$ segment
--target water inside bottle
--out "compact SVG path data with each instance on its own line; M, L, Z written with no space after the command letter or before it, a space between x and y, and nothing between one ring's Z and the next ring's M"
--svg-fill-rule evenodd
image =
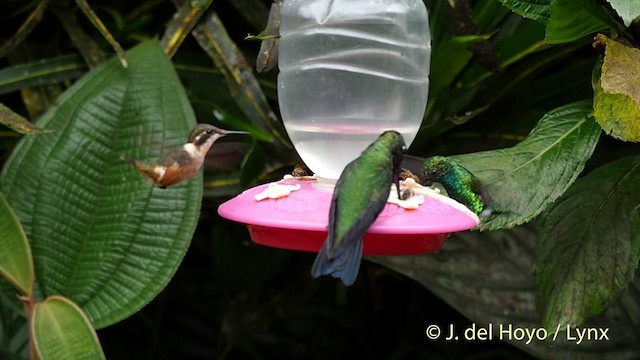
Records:
M338 179L346 165L357 158L362 152L386 130L395 130L401 134L408 145L415 137L418 129L414 126L397 127L382 123L371 123L369 118L357 125L331 124L324 120L317 121L327 126L314 126L309 124L313 122L306 119L306 121L291 121L286 124L287 131L297 151L308 167L318 176L330 179ZM331 128L331 132L327 132L327 128ZM361 124L369 124L364 126Z
M402 134L407 146L411 144L421 124L428 94L430 42L427 12L422 1L408 0L288 0L282 3L279 54L278 98L283 122L296 150L311 171L324 178L337 179L346 165L358 157L364 149L374 141L386 130L395 130Z

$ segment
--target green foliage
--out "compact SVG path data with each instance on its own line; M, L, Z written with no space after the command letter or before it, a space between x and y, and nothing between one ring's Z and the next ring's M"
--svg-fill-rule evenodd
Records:
M608 24L600 20L600 15L596 12L603 12L604 10L596 5L594 0L553 0L551 4L551 15L546 28L545 40L551 44L556 44L565 43L577 40L583 37L608 28Z
M461 164L481 180L489 197L490 206L497 214L479 226L480 230L495 230L508 229L532 220L565 192L581 172L596 146L600 133L600 129L591 116L591 102L580 102L561 107L546 114L538 123L526 139L511 148L462 155L455 157ZM545 173L543 177L537 175Z
M531 269L536 259L533 250L539 240L535 227L528 224L506 231L453 233L442 252L421 256L400 256L367 258L414 279L434 292L475 323L477 329L493 323L493 330L510 328L541 329L541 320L536 307L535 279L531 275ZM540 359L576 359L629 358L640 352L636 329L640 316L638 309L640 302L640 281L637 276L630 289L618 304L584 326L609 329L609 341L585 341L578 346L575 341L562 341L565 328L555 341L538 341L535 337L530 341L510 341L510 344ZM468 323L455 329L461 331L467 327ZM563 269L567 265L558 263L558 270ZM555 331L549 334L550 340ZM494 333L494 342L498 335Z
M535 20L545 24L546 28L545 40L551 44L559 44L574 41L601 30L610 29L618 30L619 26L611 17L609 13L595 0L529 0L525 1L503 0L498 0L505 6L521 16ZM629 13L636 10L628 1L622 0L618 7L624 16L633 16ZM625 20L626 26L630 25Z
M470 36L459 36L449 39L442 44L431 60L431 66L436 69L443 69L444 71L438 76L431 79L429 96L436 99L451 83L455 78L459 76L463 69L466 67L473 56L473 53L468 48L470 45L488 40L489 36L468 35Z
M536 247L535 277L539 296L539 307L545 327L551 332L560 325L580 326L587 320L601 313L620 299L633 279L640 257L640 214L637 210L640 198L637 187L640 182L640 156L624 158L601 167L578 181L553 206L542 218L540 226L540 237Z
M170 23L168 24L161 42L168 56L171 57L175 54L181 44L198 22L201 17L205 13L212 1L213 0L197 0L195 1L189 1L182 3Z
M237 0L224 5L206 0L175 5L168 1L135 3L119 1L91 3L100 32L111 34L108 42L70 2L3 2L1 51L0 66L0 103L51 133L22 139L16 148L14 131L0 131L1 189L26 232L22 235L9 207L0 203L0 219L1 237L0 272L22 274L17 291L36 296L20 303L6 280L0 283L0 358L26 358L28 340L27 314L30 306L49 312L51 299L64 302L65 310L79 309L58 297L63 294L81 309L59 335L68 338L77 330L93 332L82 312L99 328L139 314L100 332L108 358L298 358L319 345L325 357L350 356L354 352L392 358L461 357L460 349L468 345L476 356L477 344L426 343L419 335L427 323L450 324L451 318L438 318L442 306L408 280L366 263L357 285L347 291L330 281L312 281L307 274L313 256L263 248L251 243L245 228L219 219L214 213L220 202L254 184L283 176L298 160L278 118L275 72L255 74L252 63L260 51L256 43L243 40L248 33L258 33L267 27L268 0ZM637 145L613 140L635 141L637 102L634 82L640 36L634 22L640 11L632 0L491 0L451 1L427 0L433 40L430 95L423 126L410 149L412 156L453 155L484 183L497 212L478 228L487 231L454 234L440 253L406 257L381 257L372 259L420 283L476 323L500 323L532 328L566 322L611 328L616 338L582 347L566 342L526 344L511 340L511 344L540 358L638 357L640 349L633 330L640 321L638 280L631 282L638 263L637 157L617 158L638 153ZM166 148L182 143L196 119L253 133L253 141L216 143L204 165L204 188L201 176L164 191L147 184L119 155L154 161ZM127 70L115 59L96 67L119 43L129 49ZM36 288L30 288L25 256L25 235L32 249ZM603 67L598 60L602 48L589 46L597 31L607 35ZM199 218L194 243L175 280L166 289L189 245ZM394 341L378 336L390 328L403 329ZM5 270L19 258L22 270ZM86 337L95 349L100 349L93 334ZM528 224L540 215L539 230ZM267 46L272 61L275 42ZM259 69L265 69L264 59L257 59ZM610 136L600 136L599 123ZM40 351L55 351L53 343ZM419 322L415 329L405 324Z
M140 45L129 52L129 69L124 69L115 59L86 75L62 96L57 106L51 108L37 124L57 131L53 133L23 139L5 165L0 179L3 192L20 218L32 247L36 273L36 298L41 299L51 295L64 295L80 305L97 327L103 327L127 317L149 302L168 282L186 252L198 218L202 188L202 177L198 176L182 185L163 190L146 183L130 165L119 160L121 153L144 160L156 158L168 148L182 143L195 123L194 116L171 64L163 54L155 40Z
M213 116L222 123L227 124L232 128L236 128L244 130L250 132L252 136L261 141L268 142L273 142L273 136L268 132L264 130L260 127L251 123L246 122L245 119L240 118L232 115L221 108L213 108Z
M6 201L4 196L0 193L0 275L14 285L22 295L30 294L34 278L33 262L31 253L27 239L18 219L15 214Z
M40 359L45 360L67 359L71 360L80 359L105 359L99 341L90 321L80 308L70 300L60 296L52 296L35 306L32 322L32 332L35 346Z
M49 133L55 131L50 129L41 129L35 126L30 122L26 119L13 111L11 109L0 103L0 124L2 124L21 134L26 134L30 135L37 134Z
M283 127L271 109L257 81L249 64L227 33L221 20L213 13L204 24L195 29L194 35L202 47L214 61L225 77L232 95L245 114L254 124L258 124L277 138L281 145L290 148L285 136Z
M29 328L27 320L24 313L20 307L15 296L15 289L9 284L5 282L0 282L0 309L2 316L0 316L0 353L3 358L12 359L27 359L29 350Z
M0 70L0 94L4 94L21 89L40 85L53 84L80 77L87 67L79 56L75 55L67 55L43 60L27 64L21 64L5 68Z
M523 1L517 0L498 0L505 6L512 10L513 12L526 18L532 19L541 22L545 24L549 22L551 11L551 6L552 0L527 0Z

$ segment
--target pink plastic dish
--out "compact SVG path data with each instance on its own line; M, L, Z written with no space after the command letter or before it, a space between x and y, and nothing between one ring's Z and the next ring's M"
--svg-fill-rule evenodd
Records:
M333 189L320 188L313 185L314 181L282 180L278 184L293 185L300 184L300 189L292 192L286 197L257 201L254 196L267 189L268 183L247 190L218 207L219 216L246 224L254 242L264 245L283 249L318 252L327 237L328 216ZM407 210L389 202L364 237L364 255L403 255L436 252L440 250L446 237L453 232L469 230L477 225L478 219L473 215L449 204L451 200L440 195L442 201L436 197L427 197L417 209Z

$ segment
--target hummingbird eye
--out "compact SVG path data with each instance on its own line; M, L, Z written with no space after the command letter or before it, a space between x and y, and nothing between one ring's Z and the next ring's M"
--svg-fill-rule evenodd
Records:
M213 132L214 131L210 129L206 129L208 130L205 130L205 134L212 134Z

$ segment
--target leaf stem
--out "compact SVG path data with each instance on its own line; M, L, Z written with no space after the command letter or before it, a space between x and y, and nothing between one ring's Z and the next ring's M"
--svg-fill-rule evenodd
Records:
M28 294L24 295L19 295L18 298L24 304L25 310L27 317L29 333L29 360L39 360L38 354L36 350L34 339L32 335L32 325L33 313L35 306L35 299L32 291Z
M104 24L90 7L86 0L76 0L76 3L91 22L100 32L102 35L109 43L115 51L123 67L126 68L128 67L128 61L127 56L121 45L117 42L113 36L109 31Z

